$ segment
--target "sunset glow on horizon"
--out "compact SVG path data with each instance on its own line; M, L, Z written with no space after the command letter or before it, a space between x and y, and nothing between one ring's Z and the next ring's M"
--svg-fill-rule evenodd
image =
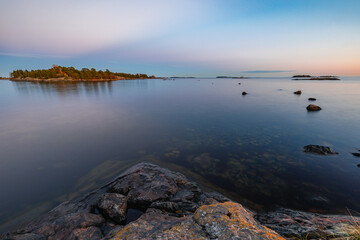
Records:
M117 1L113 0L101 1L90 0L66 1L38 0L31 1L21 0L2 0L0 4L0 76L8 76L9 72L15 69L27 69L50 68L52 64L67 66L107 69L119 72L154 74L158 76L179 76L183 75L206 76L215 76L221 74L246 75L246 72L265 72L281 75L290 75L294 73L344 75L360 75L360 1L354 0L337 1L333 0L295 0L291 1L281 0L270 1L260 0L244 1L194 0Z

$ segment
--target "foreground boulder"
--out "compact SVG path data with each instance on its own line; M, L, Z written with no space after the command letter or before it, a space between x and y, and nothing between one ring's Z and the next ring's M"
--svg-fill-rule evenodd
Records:
M360 218L358 217L334 215L324 215L291 210L289 209L280 209L275 212L265 213L257 215L256 217L261 223L286 237L299 239L326 239L330 238L345 239L359 239L355 237L360 235L360 231L359 226Z
M256 222L251 214L239 204L232 202L221 194L214 192L203 192L196 183L190 181L182 174L165 169L150 163L141 163L129 169L113 181L78 200L63 203L46 214L34 220L27 225L11 232L0 235L0 239L19 239L38 240L43 239L60 240L130 239L208 239L212 238L223 239L283 239L280 235ZM130 213L135 210L141 213L138 219L131 219Z
M120 224L126 221L127 215L126 217L127 207L127 200L126 196L120 194L114 193L106 193L99 199L98 206L99 210L102 214L104 216L109 219L113 220L115 222Z
M304 146L304 152L317 154L322 155L334 155L339 154L336 151L329 147L317 145L308 145Z
M136 221L129 224L111 238L115 240L130 239L208 239L250 239L256 240L267 239L285 239L273 231L258 223L253 217L253 215L243 208L240 204L232 202L227 202L223 203L218 203L209 205L205 205L196 210L194 214L180 217L171 216L169 213L158 210L150 209Z
M321 109L322 108L318 106L313 104L309 104L306 109L309 111L320 111Z

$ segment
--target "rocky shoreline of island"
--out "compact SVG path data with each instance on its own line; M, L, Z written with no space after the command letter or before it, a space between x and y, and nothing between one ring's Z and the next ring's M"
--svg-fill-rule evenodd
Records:
M289 238L302 239L351 237L358 235L360 218L351 216L325 215L296 211L288 209L279 209L275 212L257 213L247 209L239 203L235 202L219 193L202 191L198 184L187 179L183 174L165 169L150 163L143 162L130 168L109 183L79 199L63 203L44 215L13 231L0 235L0 239L27 239L31 240L54 239L148 239L282 239Z
M54 65L49 69L27 70L14 70L12 73L11 71L9 80L14 81L42 82L102 82L122 80L154 79L156 79L155 75L139 74L122 73L116 72L112 72L107 69L104 71L100 70L84 68L80 70L76 69L73 67L66 67Z
M64 82L108 82L124 80L135 80L154 79L162 79L164 78L159 78L153 77L155 78L126 78L106 79L75 79L55 78L42 79L36 78L7 78L7 80L19 82L38 82L45 83Z

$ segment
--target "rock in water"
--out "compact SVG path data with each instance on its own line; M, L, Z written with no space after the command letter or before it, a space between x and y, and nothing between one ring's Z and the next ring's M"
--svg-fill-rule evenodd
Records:
M352 155L357 156L355 157L360 157L360 153L352 153Z
M321 110L321 107L318 106L313 104L309 104L311 105L308 105L306 109L309 111L317 111Z
M316 101L318 99L314 98L308 98L309 101Z
M360 164L358 164L357 167L360 167Z
M242 94L243 96L248 94L248 93L244 91L243 93L242 91Z
M304 146L304 152L311 153L313 153L323 155L334 155L339 154L332 149L332 148L324 146L316 145L306 145L308 146Z
M300 90L296 91L295 90L294 94L299 95L303 94L302 93L302 91Z

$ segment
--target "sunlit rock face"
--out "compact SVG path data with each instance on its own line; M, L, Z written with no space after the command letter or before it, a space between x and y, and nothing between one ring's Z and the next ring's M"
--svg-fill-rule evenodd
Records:
M255 221L252 214L243 208L240 204L232 202L226 202L224 203L217 203L209 205L204 205L198 208L194 214L185 215L182 217L175 217L168 213L158 210L150 209L138 220L129 224L115 235L112 239L190 239L268 239L284 239L275 232Z

